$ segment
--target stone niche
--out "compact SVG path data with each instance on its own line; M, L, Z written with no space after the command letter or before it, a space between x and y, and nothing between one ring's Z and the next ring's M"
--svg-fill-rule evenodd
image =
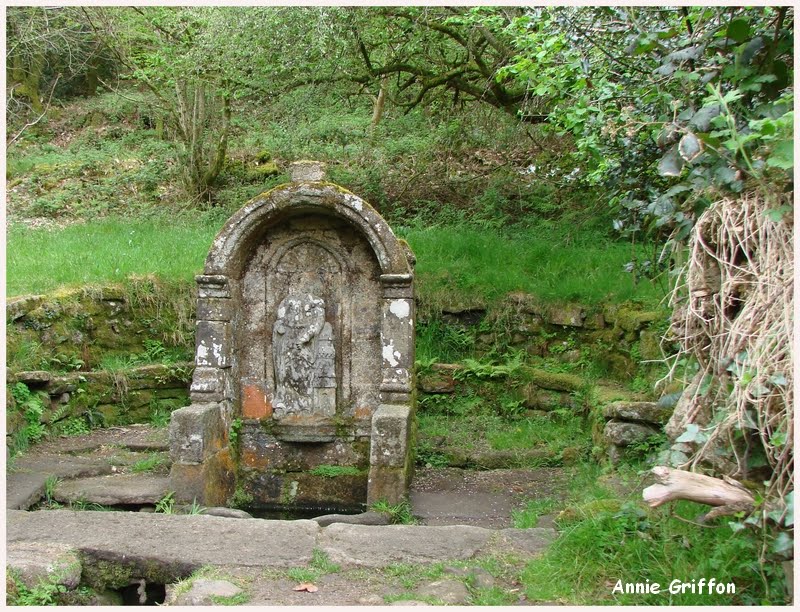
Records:
M338 186L324 181L324 167L316 162L295 162L291 182L256 197L231 217L212 243L203 274L198 277L195 370L190 389L192 405L173 412L170 429L172 463L171 486L179 500L210 505L234 504L266 509L315 508L356 510L381 499L395 504L405 498L412 470L414 329L413 254L367 202Z

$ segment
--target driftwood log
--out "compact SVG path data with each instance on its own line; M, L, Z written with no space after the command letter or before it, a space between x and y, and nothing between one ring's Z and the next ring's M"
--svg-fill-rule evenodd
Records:
M692 501L714 506L735 506L739 509L752 508L755 502L753 495L744 487L732 479L720 479L704 475L671 468L664 466L656 466L651 471L657 482L643 490L643 499L650 507L657 507L670 501L679 499Z

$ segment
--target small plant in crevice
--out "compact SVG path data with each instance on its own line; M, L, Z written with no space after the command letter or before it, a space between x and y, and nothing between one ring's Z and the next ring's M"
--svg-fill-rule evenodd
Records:
M55 489L60 481L58 477L54 475L47 476L45 483L44 492L44 503L49 506L55 503L54 495Z
M401 524L410 525L417 524L417 520L413 515L410 504L406 501L402 501L397 504L391 504L384 500L378 500L370 506L370 510L388 515L391 524Z
M157 501L155 508L155 513L168 514L174 514L175 501L174 496L174 491L168 491L162 498Z
M360 475L364 472L355 466L322 465L321 465L318 465L308 471L309 474L326 478L335 478L341 476L356 476Z
M157 453L153 453L148 457L140 460L131 465L130 470L134 473L154 472L165 465L167 460L162 454Z
M232 496L229 501L229 505L234 508L245 509L251 507L254 502L254 498L252 494L244 490L240 483L238 484Z
M241 429L243 424L242 419L237 417L231 423L229 431L229 445L232 450L236 453L238 453L240 436Z
M80 416L71 417L55 424L52 429L53 434L61 436L76 436L88 434L91 430L90 426L85 417L82 415Z

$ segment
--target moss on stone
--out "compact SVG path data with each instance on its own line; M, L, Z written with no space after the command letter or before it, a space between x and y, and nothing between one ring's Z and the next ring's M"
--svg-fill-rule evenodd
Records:
M582 390L588 383L578 375L556 372L551 372L536 368L526 367L521 370L523 378L529 381L540 388L557 391L572 392Z
M629 306L623 306L617 311L615 320L616 326L627 332L635 332L641 329L649 323L663 319L667 316L666 312L660 311L645 311L637 310Z
M106 560L93 558L82 553L82 581L98 591L110 588L115 589L124 587L129 585L134 576L134 571L132 566Z

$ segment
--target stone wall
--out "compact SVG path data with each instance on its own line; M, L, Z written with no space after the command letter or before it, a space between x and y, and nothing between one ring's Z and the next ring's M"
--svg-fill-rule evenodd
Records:
M191 361L99 371L98 366L110 357L125 359L137 354L145 358L148 342L189 353L194 344L194 288L186 285L175 287L143 279L130 284L74 289L45 295L10 298L7 307L7 383L23 382L48 397L42 419L45 424L88 414L109 426L148 421L156 409L162 413L188 404L188 384L195 366ZM661 359L658 340L666 312L644 309L636 304L608 305L542 304L533 296L517 293L489 308L446 305L439 316L451 326L472 331L476 337L475 348L478 353L503 343L570 364L587 352L595 359L604 360L614 386L599 387L603 402L657 399L622 391L634 377L658 366L640 366L636 360ZM530 370L530 382L519 389L525 409L545 411L576 405L575 394L585 383L578 375ZM319 444L322 464L353 466L359 473L319 476L321 482L331 484L333 478L348 479L366 488L369 454L363 443L366 430L361 433L361 450L344 456L334 443ZM433 364L417 380L418 392L424 395L454 392L456 364ZM254 421L242 425L243 470L254 459L268 432ZM642 437L646 429L615 425L626 419L599 416L596 442L616 447L609 436L602 437L606 420L613 420L609 434L620 441L615 428L628 435L635 428ZM278 497L289 495L298 479L292 459L292 442L283 442L287 459ZM8 392L7 432L11 437L24 423ZM662 430L658 422L647 424L647 433ZM633 419L639 426L645 421Z
M83 418L88 425L100 425L108 427L147 422L160 418L163 423L172 411L188 404L188 385L194 365L188 361L169 365L160 364L140 366L114 372L109 371L76 372L60 374L43 371L25 371L8 374L7 385L23 383L44 402L41 423L48 427L53 427L64 421L74 418ZM22 407L16 406L12 394L7 392L6 427L7 437L11 438L26 425Z

